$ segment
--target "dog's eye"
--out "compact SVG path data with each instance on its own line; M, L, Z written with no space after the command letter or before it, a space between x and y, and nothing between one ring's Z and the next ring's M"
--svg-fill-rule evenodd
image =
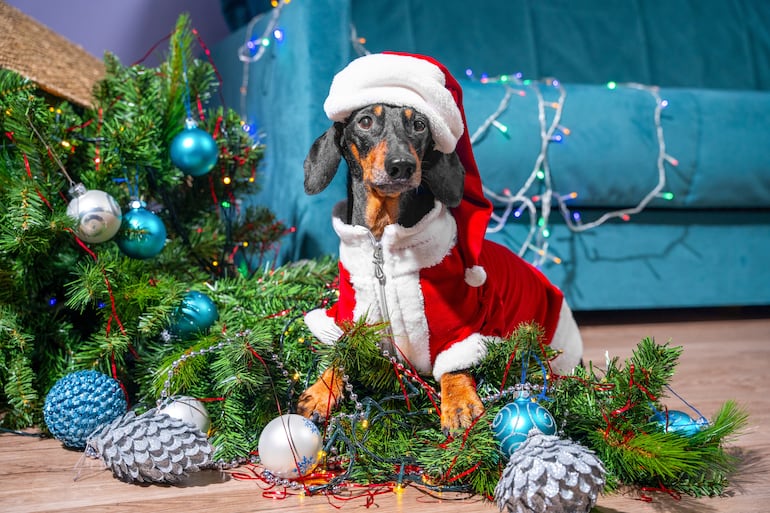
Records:
M366 130L370 129L372 125L372 118L368 116L364 116L358 120L358 126L363 129Z
M415 120L413 124L413 127L416 132L423 132L426 128L426 124L424 121L420 120Z

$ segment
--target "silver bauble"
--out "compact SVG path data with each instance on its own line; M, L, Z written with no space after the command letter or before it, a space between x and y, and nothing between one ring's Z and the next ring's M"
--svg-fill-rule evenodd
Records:
M105 242L113 238L120 228L122 220L122 212L120 207L113 197L103 191L97 190L87 190L81 182L71 188L69 192L72 198L67 208L67 214L78 221L77 232L78 237L86 242L93 243Z

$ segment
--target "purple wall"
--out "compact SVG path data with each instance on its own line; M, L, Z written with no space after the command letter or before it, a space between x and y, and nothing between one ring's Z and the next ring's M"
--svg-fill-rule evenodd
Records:
M118 56L123 64L131 64L142 58L153 46L173 30L178 15L183 12L190 13L192 26L197 29L206 45L211 47L228 35L229 31L221 12L218 0L19 0L5 0L5 1L86 50L100 59L107 50ZM143 63L150 66L157 64L162 56L158 52L165 52L168 43L163 43L153 55Z

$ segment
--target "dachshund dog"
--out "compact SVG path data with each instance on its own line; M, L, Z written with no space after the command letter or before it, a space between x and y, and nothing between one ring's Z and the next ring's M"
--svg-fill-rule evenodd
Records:
M467 427L484 411L472 372L485 348L486 336L506 337L522 321L511 314L507 303L487 286L468 288L468 293L445 292L455 284L463 282L463 274L450 274L439 264L452 257L451 250L459 236L449 209L459 206L463 198L465 170L456 152L437 152L427 117L414 108L384 104L371 104L354 111L344 122L336 122L314 142L304 162L305 192L316 195L329 185L344 157L348 167L348 199L335 207L335 228L344 240L341 249L340 303L354 299L356 312L388 321L394 353L421 373L432 372L440 384L442 430L449 432ZM341 370L330 368L299 397L297 412L310 418L314 413L325 417L342 396L344 386ZM500 281L496 269L532 267L502 246L485 241L485 252L493 257L485 262L493 281ZM437 314L430 314L429 309L458 295L467 297L462 309L477 324L470 335L464 330L462 313L453 304ZM435 350L433 340L441 337L469 339L475 353L466 361L468 343L463 349L446 346ZM331 343L342 335L341 330L325 317L326 329L337 330L325 342ZM373 259L370 253L357 253L363 246L375 248L373 272L369 272ZM496 319L484 319L490 309L484 302L493 302ZM309 313L306 320L312 332L321 338L310 322L318 325ZM501 325L500 329L481 331L482 326ZM408 281L404 275L418 275L420 282ZM390 251L379 246L396 239ZM413 258L422 263L414 269L410 268ZM382 262L382 250L388 254L389 260ZM555 316L563 299L559 295ZM342 287L350 283L347 296ZM542 278L535 278L537 288Z
M346 123L336 122L313 144L305 161L305 191L309 194L319 193L327 187L344 157L349 169L348 196L346 217L348 223L368 228L375 238L379 238L387 225L413 226L434 208L435 199L449 207L457 206L462 198L465 171L455 153L445 154L434 150L428 121L425 116L411 108L378 104L365 107L354 113ZM467 371L443 374L441 381L442 411L442 428L452 429L467 425L484 410L475 390L475 382ZM327 408L341 396L343 385L340 372L328 368L318 381L302 394L298 403L298 412L306 416L327 413Z

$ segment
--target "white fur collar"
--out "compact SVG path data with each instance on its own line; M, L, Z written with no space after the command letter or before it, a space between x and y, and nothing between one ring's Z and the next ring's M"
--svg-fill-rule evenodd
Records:
M394 275L400 275L417 272L421 269L436 265L449 253L456 243L457 230L455 220L445 205L436 201L432 210L414 226L408 228L398 224L386 225L380 241L385 261ZM340 238L340 260L351 274L372 274L373 266L372 259L376 240L366 227L344 223L336 214L333 218L333 228ZM335 212L341 211L339 204Z

